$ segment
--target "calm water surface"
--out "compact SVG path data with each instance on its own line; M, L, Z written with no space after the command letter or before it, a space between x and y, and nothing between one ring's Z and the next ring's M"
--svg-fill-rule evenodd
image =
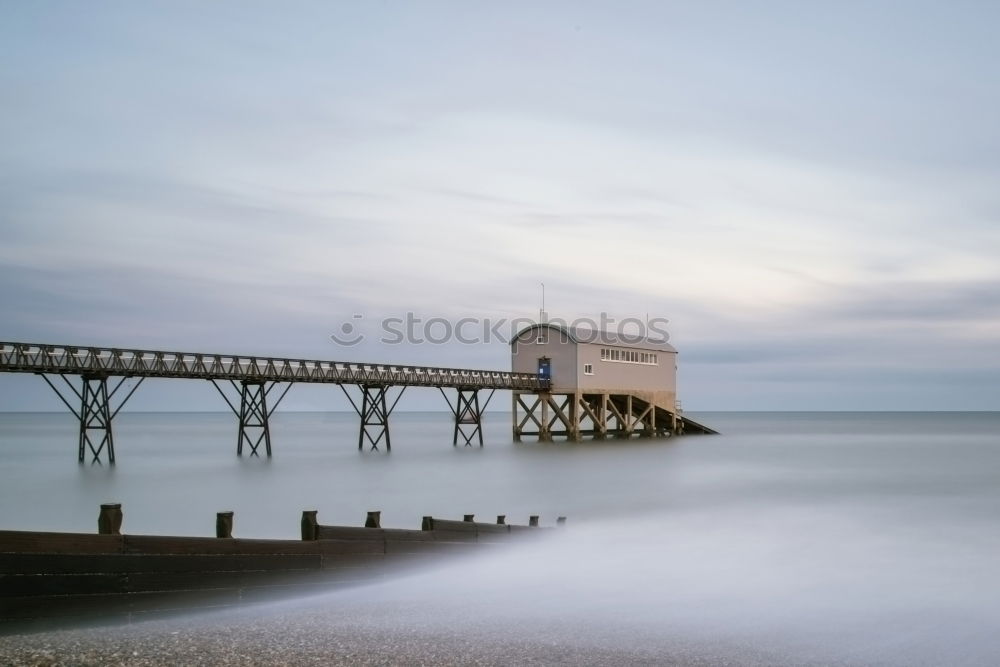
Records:
M491 632L508 622L574 620L561 638L578 642L602 633L653 651L664 636L773 651L787 663L902 664L1000 664L1000 566L1000 413L709 413L692 415L725 435L665 440L567 444L511 443L508 414L487 417L485 448L453 448L447 414L409 413L394 414L392 455L356 451L356 416L344 414L286 413L273 418L273 459L236 458L234 419L226 414L121 414L117 420L117 467L79 465L75 459L75 423L63 414L0 414L0 527L94 532L100 502L123 502L126 532L212 535L216 511L234 510L237 536L296 538L301 510L318 509L321 522L360 525L367 510L382 510L384 526L416 528L423 514L457 518L468 512L489 520L502 512L518 523L537 513L545 524L564 514L571 521L564 540L523 549L493 561L469 563L464 571L411 579L408 584L331 594L330 606L379 602L399 611L431 598L445 620L451 614L491 621Z

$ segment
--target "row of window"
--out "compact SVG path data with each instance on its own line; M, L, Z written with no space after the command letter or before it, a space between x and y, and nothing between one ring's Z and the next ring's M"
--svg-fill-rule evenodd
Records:
M602 348L600 352L600 357L602 361L607 361L653 365L658 365L658 355L654 353L635 350L607 348Z

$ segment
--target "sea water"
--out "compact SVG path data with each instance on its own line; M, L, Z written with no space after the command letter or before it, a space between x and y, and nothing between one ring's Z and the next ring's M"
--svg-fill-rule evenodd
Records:
M94 532L100 502L122 502L125 533L212 535L216 511L235 511L235 536L297 538L301 510L316 509L323 524L361 525L367 510L380 510L386 527L417 528L423 514L455 519L469 513L488 521L503 513L515 524L537 513L547 525L563 514L570 519L561 537L393 583L312 599L308 604L341 608L376 604L385 611L376 617L403 625L429 622L426 612L407 616L400 610L433 607L439 623L487 622L492 632L525 625L547 629L557 641L593 641L597 636L653 651L669 638L763 650L790 664L810 662L856 664L998 664L1000 654L1000 413L705 413L692 416L723 434L664 439L570 443L512 443L508 413L487 414L484 447L452 447L449 414L399 413L392 416L392 452L357 451L357 417L348 414L282 413L272 419L273 458L236 457L234 418L224 414L122 414L116 419L116 467L76 462L76 424L63 414L0 414L0 528Z

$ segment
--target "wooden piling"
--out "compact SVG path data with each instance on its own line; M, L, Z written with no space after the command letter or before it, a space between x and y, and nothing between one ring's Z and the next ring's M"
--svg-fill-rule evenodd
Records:
M550 407L551 394L543 392L538 394L541 405L541 420L537 437L539 442L552 442L551 428Z
M556 522L558 527L559 526L564 526L566 523L567 518L565 516L562 516L558 517Z
M466 522L474 522L474 514L464 514L463 517L463 521Z
M531 515L529 518L529 526L532 527L538 527L539 523L539 516L537 515Z
M113 504L102 504L100 507L100 512L98 520L98 533L104 535L120 535L123 516L120 502Z
M311 511L303 511L301 522L301 532L302 540L307 541L316 540L318 521L317 517L318 511L315 510Z
M227 511L225 512L218 512L216 522L216 538L232 538L234 511Z
M380 528L380 511L368 511L367 514L365 525L366 528Z
M15 626L32 628L41 622L82 623L156 618L176 610L236 607L277 596L292 596L315 590L383 581L396 563L419 561L490 549L492 545L520 535L539 537L550 529L507 524L505 515L497 515L497 524L423 517L423 531L319 525L317 510L302 512L302 539L308 541L232 538L233 511L217 512L216 538L113 534L121 525L121 505L102 505L99 527L103 535L64 533L0 531L0 636ZM532 526L537 526L537 516L531 516Z

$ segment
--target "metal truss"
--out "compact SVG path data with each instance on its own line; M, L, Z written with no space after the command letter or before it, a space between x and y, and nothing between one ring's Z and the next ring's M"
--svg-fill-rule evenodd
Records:
M362 451L366 442L370 445L370 451L378 451L380 445L384 440L386 452L391 452L391 443L389 425L389 417L406 388L402 387L390 405L387 399L391 385L368 385L362 384L360 388L362 394L360 404L356 403L345 387L341 385L342 390L360 418L358 449Z
M78 459L81 464L85 461L88 450L92 458L92 463L101 463L101 456L105 451L109 465L115 465L115 455L112 423L114 418L144 380L140 376L116 408L112 409L112 399L129 378L122 376L109 393L107 375L81 374L81 386L79 390L64 374L58 374L79 402L80 410L75 409L69 399L45 374L39 374L79 421L79 436Z
M246 444L252 456L259 456L260 445L271 456L269 418L294 382L339 384L360 417L359 450L367 442L374 451L384 442L386 451L392 450L388 419L406 386L458 389L457 403L448 402L456 419L452 445L483 443L482 414L496 389L513 391L513 436L534 435L544 441L556 436L572 439L691 433L712 433L716 432L683 416L676 406L651 405L634 394L588 394L551 391L551 381L533 373L228 355L0 342L0 372L40 374L80 422L79 459L82 463L88 450L96 463L104 454L111 465L115 462L112 420L146 377L204 379L212 382L239 420L237 452L241 456ZM112 398L131 377L138 380L116 409L111 407ZM219 383L229 382L241 399L239 407L227 397ZM67 398L48 377L58 374L74 394ZM288 383L276 401L270 404L271 390L280 383ZM350 384L360 387L361 400L356 403L346 389ZM399 386L399 393L389 406L388 389ZM480 404L478 391L490 390L486 403ZM81 376L80 390L66 376ZM121 378L109 392L108 381L114 377Z
M478 395L479 389L458 387L457 392L457 400L454 406L443 389L439 388L453 414L455 421L453 436L453 446L457 446L460 436L466 446L472 446L473 439L478 439L479 446L483 447L482 415L496 391L492 389L481 406Z
M540 378L537 374L482 370L245 356L49 345L29 343L0 342L0 372L22 372L78 375L86 373L105 376L170 377L216 380L271 382L297 382L397 386L416 386L491 389L543 390L549 387L549 380Z
M246 444L249 448L249 456L259 456L259 448L263 443L267 457L272 457L269 423L269 418L288 392L292 385L288 384L274 403L268 408L267 397L278 382L255 381L249 380L238 383L230 381L231 386L240 396L239 410L215 380L211 381L239 421L237 441L237 455L242 456Z

